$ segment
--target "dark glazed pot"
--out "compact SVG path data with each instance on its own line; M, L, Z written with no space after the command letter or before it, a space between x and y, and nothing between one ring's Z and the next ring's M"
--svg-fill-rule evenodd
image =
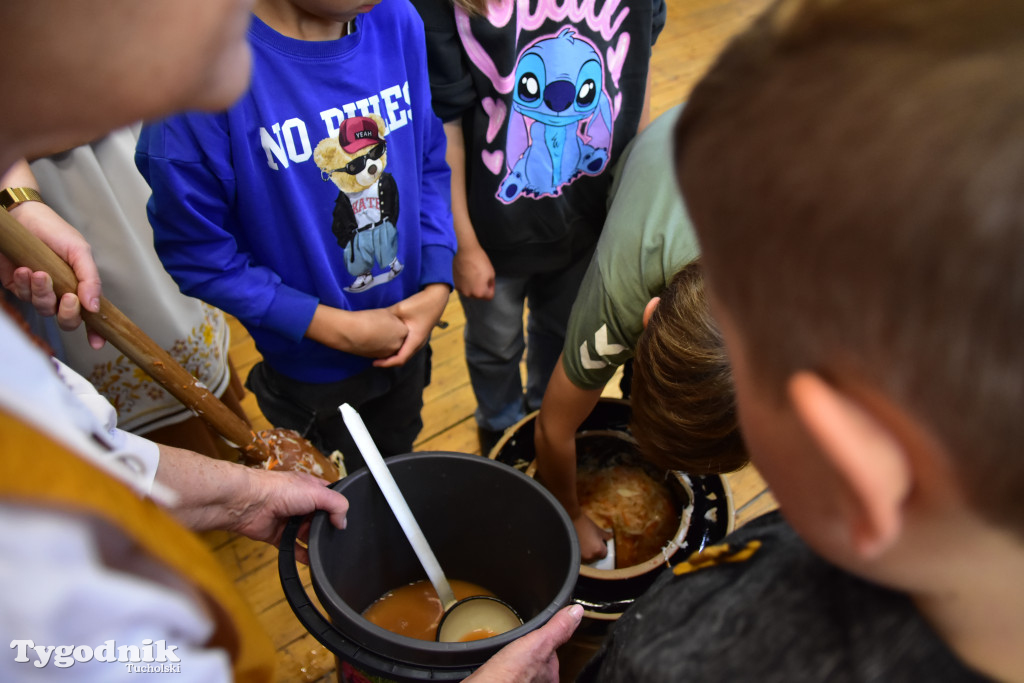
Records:
M680 517L677 532L659 555L636 565L614 569L598 569L585 565L579 566L579 576L573 592L573 600L583 605L588 618L603 621L614 621L652 584L659 574L691 554L719 541L733 529L734 515L731 493L725 479L719 475L698 476L676 471L657 470L651 473L667 482ZM624 453L637 464L643 464L629 430L630 406L628 400L602 397L576 434L578 462L591 464L622 457ZM522 470L531 477L535 470L534 430L537 411L507 430L489 454L490 458Z

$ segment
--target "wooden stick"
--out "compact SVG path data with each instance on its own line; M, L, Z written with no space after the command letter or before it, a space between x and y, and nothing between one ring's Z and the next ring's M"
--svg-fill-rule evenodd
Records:
M150 375L170 393L204 420L221 435L239 449L244 459L254 464L263 462L270 456L267 444L252 430L248 424L221 401L105 297L101 297L99 313L93 313L82 308L82 317L86 324ZM71 268L43 242L23 226L4 209L0 207L0 251L17 266L24 266L48 273L53 281L53 287L58 298L67 293L77 293L78 282Z

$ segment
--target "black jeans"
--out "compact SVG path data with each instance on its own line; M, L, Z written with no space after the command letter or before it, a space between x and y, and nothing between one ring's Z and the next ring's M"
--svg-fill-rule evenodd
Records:
M359 413L382 455L387 456L411 452L415 440L423 426L421 415L423 389L429 383L430 367L430 345L415 354L405 365L393 368L370 368L357 375L336 383L318 384L297 381L279 373L264 362L256 363L246 381L246 387L255 394L259 407L268 421L276 427L293 429L309 439L325 456L336 450L342 451L347 471L351 472L366 466L338 410L341 404L348 403Z

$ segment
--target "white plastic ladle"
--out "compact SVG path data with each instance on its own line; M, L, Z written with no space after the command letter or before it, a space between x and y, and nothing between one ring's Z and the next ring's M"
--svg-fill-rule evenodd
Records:
M521 625L522 621L511 607L497 599L478 600L473 597L456 602L453 591L425 537L358 412L345 402L338 409L365 462L397 519L440 599L445 614L443 620L451 624L466 623L465 629L449 626L442 635L439 631L439 639L445 642L458 642L475 630L486 629L495 634L499 634Z

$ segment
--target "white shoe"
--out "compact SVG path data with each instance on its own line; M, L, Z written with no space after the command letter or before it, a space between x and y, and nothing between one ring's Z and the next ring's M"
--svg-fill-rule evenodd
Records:
M349 292L357 292L362 291L368 288L373 284L374 279L371 273L364 273L357 277L357 278L350 287L346 288Z

